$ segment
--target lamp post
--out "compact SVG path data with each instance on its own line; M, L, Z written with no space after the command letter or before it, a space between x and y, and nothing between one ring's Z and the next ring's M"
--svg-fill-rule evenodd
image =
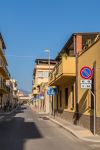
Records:
M48 53L48 59L49 71L48 77L49 77L50 71L50 51L51 50L47 49L44 51Z
M49 69L48 78L49 80L50 70L50 50L49 49L45 49L45 52L49 53L48 54L48 61ZM49 96L49 108L48 106L49 110L49 115L51 111L51 108L50 110L51 106L50 95Z

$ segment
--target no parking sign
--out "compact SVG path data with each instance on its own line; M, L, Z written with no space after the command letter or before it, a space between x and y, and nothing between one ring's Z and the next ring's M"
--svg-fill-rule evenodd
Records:
M92 69L90 67L86 66L82 67L82 69L80 70L80 74L83 79L90 79L92 76Z
M92 81L90 80L92 77L92 69L90 67L86 66L82 67L80 71L80 76L85 80L81 80L80 85L81 83L81 88L84 89L91 89L92 87Z
M91 93L94 98L94 104L93 102L94 106L94 132L93 130L95 136L96 128L96 99L95 95L92 91L91 89L92 87L92 80L89 79L91 79L93 74L93 70L89 67L87 66L83 66L85 67L82 67L80 71L80 76L85 80L81 80L80 82L82 90L83 89L89 89Z

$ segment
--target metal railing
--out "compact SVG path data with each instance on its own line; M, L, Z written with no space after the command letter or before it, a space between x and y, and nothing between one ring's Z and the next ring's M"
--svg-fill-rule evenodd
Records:
M3 56L5 57L5 51L4 50L0 48L0 50Z
M7 72L7 74L10 79L10 74L6 66L4 67L6 74Z
M50 81L56 78L56 76L58 76L62 71L62 61L61 61L59 62L58 62L50 73L49 76L49 81Z
M8 92L10 92L10 87L7 86L5 82L1 81L0 84L0 89L2 89Z
M10 78L10 74L7 68L2 61L1 59L0 62L0 67L2 67L9 78Z

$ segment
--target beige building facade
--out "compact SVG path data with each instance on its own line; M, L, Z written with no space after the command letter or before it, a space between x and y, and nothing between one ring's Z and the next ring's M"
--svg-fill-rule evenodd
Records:
M18 104L18 94L17 96L18 92L17 81L14 79L10 79L11 87L12 87L12 91L13 103L12 102L13 107L16 107Z
M10 91L9 87L6 86L6 80L9 80L10 78L10 74L7 68L7 64L8 66L7 61L5 55L5 51L6 47L2 36L0 32L0 109L2 110L6 104L8 100L8 95Z
M49 67L48 59L36 59L35 61L35 65L33 73L33 81L32 94L34 97L34 103L36 107L40 110L42 110L48 112L49 112L49 101L48 97L49 98L47 94L48 84L48 79L49 71L50 73L53 69L56 63L56 61L54 60L50 60L50 65Z

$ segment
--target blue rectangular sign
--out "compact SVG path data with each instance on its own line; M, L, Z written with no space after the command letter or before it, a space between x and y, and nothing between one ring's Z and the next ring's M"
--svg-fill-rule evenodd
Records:
M57 92L57 88L55 88L49 87L48 91L47 92L48 95L55 95L59 92Z

